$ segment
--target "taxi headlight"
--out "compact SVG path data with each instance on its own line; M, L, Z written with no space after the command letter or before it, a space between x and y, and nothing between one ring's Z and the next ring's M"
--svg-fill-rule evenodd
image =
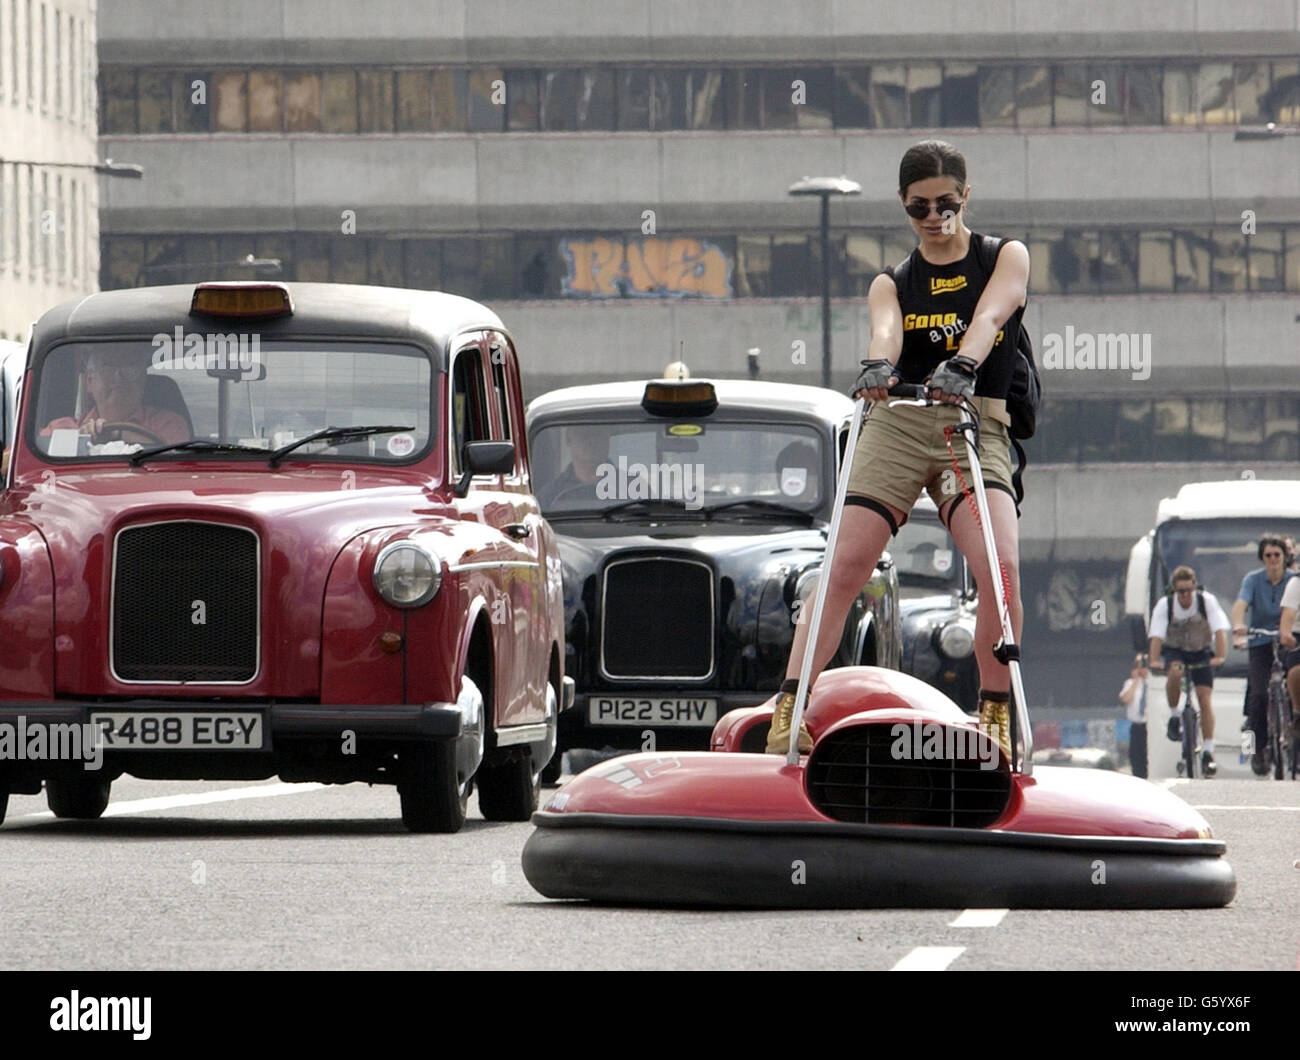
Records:
M381 597L393 606L411 608L422 606L432 600L440 588L441 578L440 563L424 549L410 542L400 542L388 546L381 551L376 561L373 576L373 585Z
M950 659L959 659L967 657L972 653L974 644L974 631L967 622L960 620L955 620L949 622L939 633L938 644L941 651Z

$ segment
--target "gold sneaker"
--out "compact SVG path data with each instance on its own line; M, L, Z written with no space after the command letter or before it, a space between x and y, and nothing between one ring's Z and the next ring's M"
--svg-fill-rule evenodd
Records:
M796 696L790 693L781 693L777 699L766 745L766 754L788 754L790 742L790 731L793 718ZM809 731L805 723L801 721L798 737L798 749L802 754L812 751L813 742Z
M1010 714L1009 701L1000 701L982 698L980 705L980 730L992 739L996 740L1009 763L1011 757L1010 726Z

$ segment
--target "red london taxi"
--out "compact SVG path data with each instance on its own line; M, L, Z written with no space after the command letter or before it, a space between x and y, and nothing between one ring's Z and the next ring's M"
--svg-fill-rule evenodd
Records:
M540 773L554 755L558 712L573 696L564 674L562 584L557 544L533 497L515 343L496 315L476 302L440 293L335 284L204 283L107 292L57 306L36 322L27 354L0 519L0 821L10 793L47 792L49 807L59 817L94 818L104 813L115 777L389 783L397 785L403 822L415 832L459 830L472 785L487 819L526 820L536 807Z

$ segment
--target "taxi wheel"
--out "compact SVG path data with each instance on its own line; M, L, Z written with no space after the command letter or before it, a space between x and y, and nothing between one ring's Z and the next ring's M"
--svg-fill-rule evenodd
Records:
M45 783L47 803L51 812L58 818L85 819L98 819L109 805L111 781L77 777L65 778L48 778Z
M460 830L465 820L470 784L460 785L457 780L454 742L439 741L434 743L418 744L402 752L399 759L398 789L403 823L410 831L420 833L452 833Z
M531 754L526 749L523 753L496 764L485 762L478 771L479 808L484 818L490 821L528 821L538 805L541 783L541 770L535 770Z
M5 791L0 793L0 823L3 823L7 811L7 807L9 796L9 792Z

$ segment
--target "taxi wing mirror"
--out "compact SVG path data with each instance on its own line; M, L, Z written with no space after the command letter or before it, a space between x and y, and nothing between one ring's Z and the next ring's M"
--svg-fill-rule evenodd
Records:
M475 441L466 444L464 450L465 471L455 486L455 491L458 496L464 496L468 491L470 480L474 475L499 474L511 474L515 469L515 448L512 441Z

